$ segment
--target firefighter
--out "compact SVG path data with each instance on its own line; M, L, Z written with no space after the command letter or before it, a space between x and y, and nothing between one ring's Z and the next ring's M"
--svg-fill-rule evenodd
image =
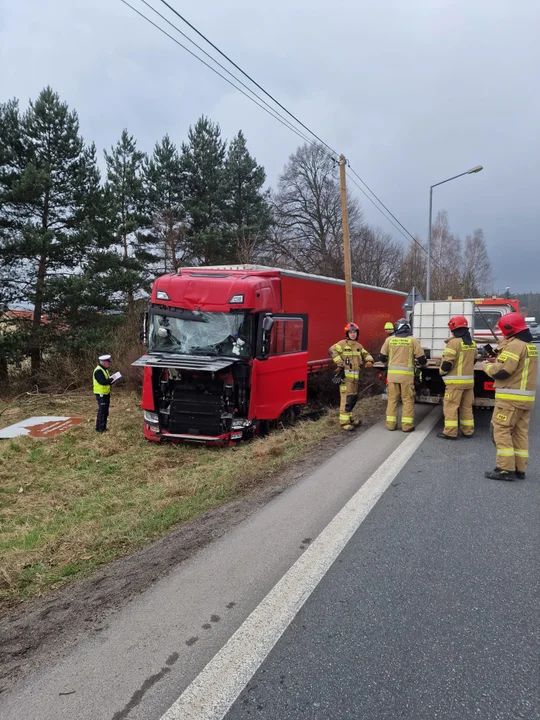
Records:
M498 326L504 337L498 348L499 352L496 358L483 363L483 369L495 382L495 405L492 419L493 439L496 446L497 464L494 470L484 473L487 478L498 480L506 480L525 479L528 456L528 435L531 411L534 405L538 365L538 351L532 340L532 335L521 313L511 312L501 317Z
M110 402L110 388L114 381L110 376L109 370L111 363L111 354L98 356L99 363L93 373L93 389L97 402L98 407L96 421L96 432L102 433L107 431L107 424Z
M401 427L404 433L414 431L414 412L415 390L414 379L415 375L414 360L421 367L427 364L427 360L418 340L413 336L410 324L404 319L399 319L394 326L395 335L387 338L380 352L380 361L389 367L387 372L388 380L387 391L388 399L386 417L386 427L393 432L397 426L398 404L401 399L402 409Z
M446 347L443 352L440 372L445 384L444 407L444 432L436 434L438 438L453 440L458 439L458 412L459 414L459 424L463 437L470 438L474 435L474 417L473 413L474 391L474 368L477 356L476 344L471 337L467 319L463 316L456 316L450 319L448 326L453 336L446 340Z
M373 358L358 341L359 329L355 323L351 322L345 326L345 339L337 343L330 348L330 354L337 366L338 370L333 381L340 384L340 413L339 417L342 428L347 431L351 431L362 422L352 418L352 412L358 400L359 374L362 366L373 367Z
M386 322L384 328L384 330L388 338L394 334L394 324L391 322Z

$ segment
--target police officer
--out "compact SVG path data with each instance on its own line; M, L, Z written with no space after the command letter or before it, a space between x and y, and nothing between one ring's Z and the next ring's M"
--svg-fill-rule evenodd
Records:
M471 338L467 319L463 316L455 316L450 319L448 326L453 336L446 340L446 347L443 352L440 372L445 383L444 410L444 432L436 434L439 438L453 440L458 439L458 412L459 414L459 424L464 438L471 438L474 432L474 417L473 413L474 391L474 368L477 356L476 344Z
M351 322L345 326L345 339L333 345L330 349L330 354L339 369L333 381L340 384L340 424L344 430L351 431L361 424L361 421L352 419L352 411L357 403L360 371L361 366L372 367L374 361L372 357L358 341L359 328L355 323Z
M501 316L498 325L505 339L498 345L498 354L495 360L484 362L483 369L495 382L495 405L492 418L493 438L496 446L497 464L494 470L484 473L487 478L498 480L506 480L525 479L528 457L528 437L531 412L534 404L538 369L538 352L524 318L520 313L514 312Z
M110 400L110 388L114 381L110 377L109 369L111 364L111 355L108 354L99 356L99 365L94 369L93 376L93 389L97 402L98 406L96 422L96 432L101 433L107 431L107 421L109 412Z
M415 360L420 367L428 364L425 354L418 340L413 336L410 324L405 319L401 319L396 322L394 336L387 338L380 352L380 359L382 363L388 366L388 380L387 391L388 399L386 415L386 427L393 432L397 426L398 405L401 399L402 411L401 425L403 432L410 432L414 430L414 413L415 391L414 381L415 371L414 364Z

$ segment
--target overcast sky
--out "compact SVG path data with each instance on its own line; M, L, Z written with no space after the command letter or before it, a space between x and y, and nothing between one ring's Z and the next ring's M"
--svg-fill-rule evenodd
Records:
M267 4L258 0L168 1L331 146L346 155L353 167L413 234L427 235L429 186L478 164L485 165L482 173L461 178L434 190L434 210L447 209L452 230L464 236L478 226L484 229L498 289L509 286L515 291L540 290L540 89L540 3L536 0L279 0ZM124 126L135 136L142 150L149 151L167 131L179 146L189 127L202 113L219 123L226 138L242 128L251 151L265 168L272 185L300 140L117 0L0 0L0 102L18 96L23 107L48 83L79 113L83 137L95 141L100 152L116 142ZM367 221L393 231L385 219L361 196ZM161 0L148 0L166 14ZM129 0L149 15L141 0Z

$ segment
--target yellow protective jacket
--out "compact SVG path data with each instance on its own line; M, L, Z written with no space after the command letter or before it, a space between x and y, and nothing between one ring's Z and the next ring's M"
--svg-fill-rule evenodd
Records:
M386 339L380 353L382 363L388 365L388 382L414 383L414 360L424 358L425 365L425 353L416 337L411 336L405 337L393 336Z
M345 369L345 379L358 380L360 369L364 363L369 362L374 363L373 358L359 342L347 338L336 343L330 348L330 352L335 364L340 368Z
M498 344L499 353L495 362L484 362L484 371L495 380L495 399L503 401L519 409L530 409L534 406L538 367L538 350L534 344L525 342L517 338L510 338Z
M457 388L469 388L474 386L474 368L477 356L477 349L474 340L470 345L465 343L461 338L451 337L445 341L447 346L443 352L440 373L443 377L444 383ZM448 364L451 364L451 368L447 369Z

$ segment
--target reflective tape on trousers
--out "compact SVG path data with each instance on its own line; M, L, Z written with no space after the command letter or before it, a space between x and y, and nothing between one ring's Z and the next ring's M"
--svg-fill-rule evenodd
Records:
M456 375L449 376L444 376L443 379L445 383L464 383L462 384L470 383L474 383L474 376Z
M514 456L515 452L513 448L498 448L496 454L502 456L506 457L510 457Z
M495 395L495 399L508 400L520 401L529 402L534 402L535 398L535 391L518 390L508 389L496 390Z

